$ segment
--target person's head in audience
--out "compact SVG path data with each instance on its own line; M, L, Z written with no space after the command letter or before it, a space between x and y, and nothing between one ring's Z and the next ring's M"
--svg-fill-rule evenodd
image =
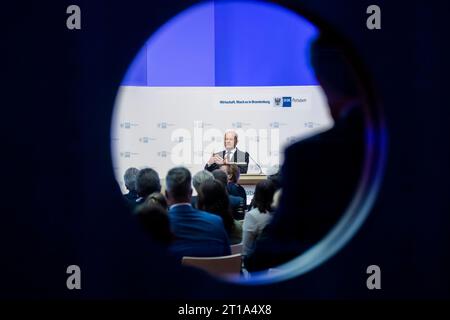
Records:
M163 194L159 192L155 192L151 194L145 199L144 205L150 205L157 204L161 206L165 209L167 210L168 208L167 200Z
M273 183L269 180L264 180L259 182L256 186L254 195L253 200L253 207L257 209L262 213L270 212L273 198L275 191L275 187Z
M234 222L232 214L230 208L229 198L226 189L222 183L216 180L208 180L203 183L200 187L198 198L198 209L212 213L217 215L222 218L225 229L229 234L234 226Z
M214 180L214 177L212 173L206 170L203 170L198 172L192 177L193 183L194 189L195 189L198 194L199 192L200 186L205 182Z
M232 209L232 213L233 217L237 220L241 220L244 218L246 203L246 197L244 200L244 197L240 195L236 195L236 193L232 194L228 188L229 187L227 175L222 169L217 169L212 172L216 180L223 184L225 188L227 195L229 195L230 204ZM245 189L244 191L244 195L245 197Z
M271 181L274 185L276 190L280 189L282 185L281 176L281 172L280 167L281 166L277 165L269 168L267 172L267 179Z
M226 188L228 180L227 175L224 171L220 169L217 169L212 172L214 179L220 181Z
M345 114L350 104L347 102L359 96L357 83L355 80L355 76L345 55L335 39L322 33L311 45L310 51L311 63L318 81L326 95L330 110L331 115L335 121Z
M219 169L223 171L227 174L228 174L229 166L229 164L224 164L220 166Z
M136 184L137 188L137 192L140 197L145 198L149 195L155 192L160 192L161 190L160 179L157 172L150 168L146 168L139 171Z
M184 167L176 167L169 170L166 177L166 196L169 206L174 204L181 203L191 203L192 192L191 181L191 175L188 169Z
M157 203L152 203L148 204L144 204L140 206L136 209L136 213L139 222L144 230L151 238L153 240L163 245L170 245L174 239L174 237L171 231L169 218L167 213L167 209Z
M238 141L238 136L236 132L234 131L226 131L224 137L224 146L227 151L232 150L235 148L236 148Z
M131 192L136 192L136 182L139 171L137 168L131 167L127 169L124 174L124 181L126 189L130 191Z
M239 167L235 164L227 164L229 165L224 165L219 168L224 171L227 175L227 179L229 183L234 183L236 184L239 180L240 176L240 172Z

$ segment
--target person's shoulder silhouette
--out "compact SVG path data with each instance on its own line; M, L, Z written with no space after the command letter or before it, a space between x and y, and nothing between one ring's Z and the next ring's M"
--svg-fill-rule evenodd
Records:
M338 48L329 38L320 37L312 46L311 58L317 78L326 94L331 114L334 120L334 125L331 129L293 144L286 149L282 171L282 194L279 207L269 228L264 241L261 245L257 244L256 256L261 253L266 254L266 258L279 264L298 255L321 239L332 228L342 215L349 204L356 189L361 174L364 157L364 122L363 107L360 101L356 82L351 69ZM275 251L274 244L279 244ZM265 259L254 259L261 261Z

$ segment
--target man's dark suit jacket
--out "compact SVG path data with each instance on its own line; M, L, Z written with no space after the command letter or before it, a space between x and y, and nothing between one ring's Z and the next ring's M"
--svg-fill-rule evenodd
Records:
M243 198L229 194L229 199L233 217L236 220L242 220L244 219L246 206Z
M227 184L227 189L229 194L235 196L237 196L243 198L245 206L247 205L247 196L244 188L240 185L239 184L230 182L230 183Z
M191 204L193 208L197 209L197 204L198 196L192 196L191 199Z
M195 209L188 205L180 205L169 210L169 217L171 225L171 229L175 237L175 242L170 246L170 251L173 255L181 260L182 256L208 257L230 255L230 243L221 218L219 216Z
M131 191L123 196L125 198L128 205L131 210L133 210L141 203L139 203L136 201L140 198L136 191ZM141 204L142 203L144 199L142 198L141 198L142 200Z
M245 165L238 165L241 174L242 173L247 173L248 169L249 157L249 153L247 152L240 151L240 150L236 148L236 151L233 156L233 162L244 162L247 164ZM204 169L209 171L211 172L221 167L218 164L214 163L210 165L206 164ZM222 157L223 158L225 158L226 151L224 150L222 151L214 154L214 155L218 155Z
M139 198L137 197L139 197L136 191L129 191L128 193L123 196L129 201L134 202Z

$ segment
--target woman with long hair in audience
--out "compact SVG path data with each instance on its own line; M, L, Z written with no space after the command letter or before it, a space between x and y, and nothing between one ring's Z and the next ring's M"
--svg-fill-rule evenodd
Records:
M250 255L254 250L256 241L266 226L272 220L271 206L275 190L274 184L269 180L260 181L256 186L254 196L252 203L253 209L246 213L243 224L243 255L246 256Z
M167 201L165 197L162 193L158 192L155 192L151 194L145 199L144 203L148 205L157 204L158 204L164 208L166 210L168 210L168 205Z
M242 238L242 226L240 222L235 220L232 215L229 200L229 198L224 185L220 182L216 180L212 180L203 182L199 189L197 207L201 210L217 215L221 217L229 238L230 244L237 244L241 242Z

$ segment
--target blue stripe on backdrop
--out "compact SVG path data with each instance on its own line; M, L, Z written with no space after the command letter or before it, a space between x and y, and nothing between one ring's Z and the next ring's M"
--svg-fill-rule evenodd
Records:
M122 83L128 86L287 86L318 85L308 59L308 48L310 43L318 34L317 28L308 21L292 12L277 5L250 1L218 1L208 2L194 6L178 15L160 28L146 43L132 63Z

